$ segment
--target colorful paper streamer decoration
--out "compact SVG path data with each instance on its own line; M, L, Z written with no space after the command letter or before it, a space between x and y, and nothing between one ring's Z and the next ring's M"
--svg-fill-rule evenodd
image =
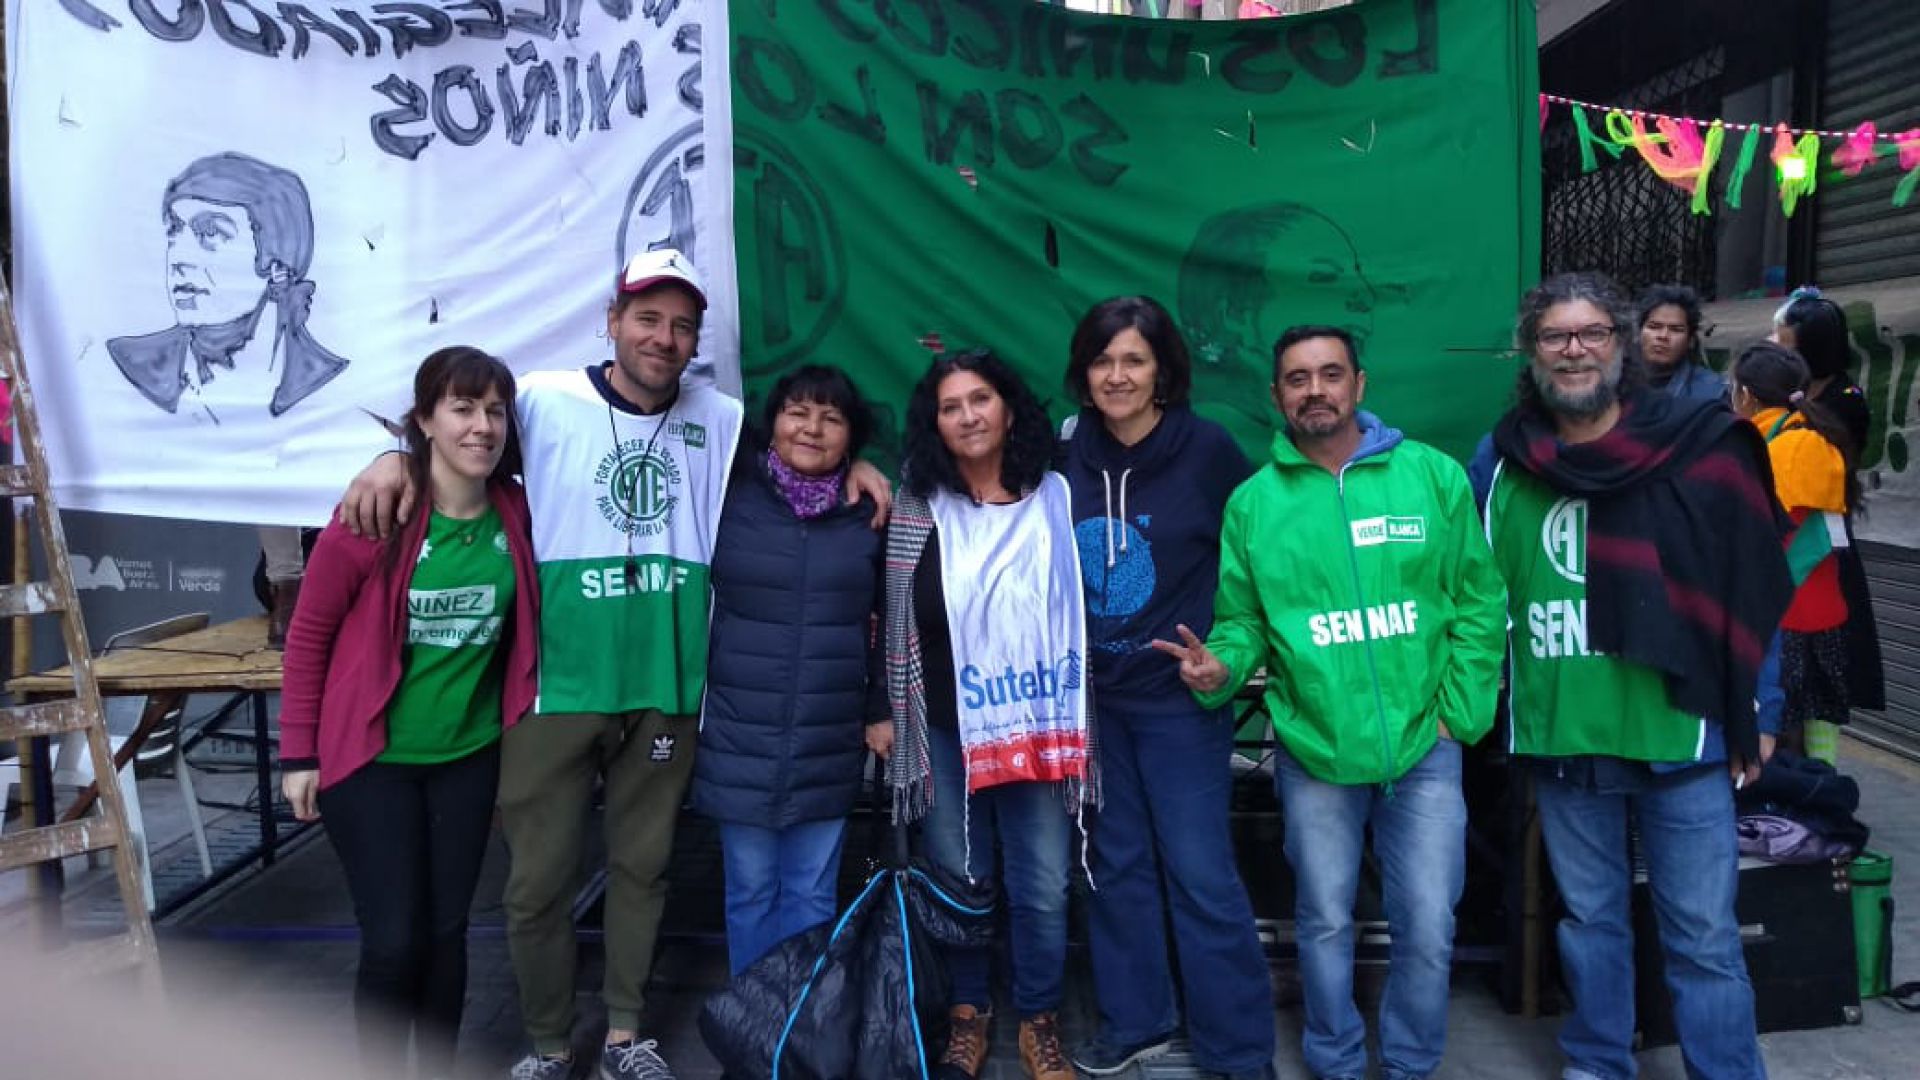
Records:
M1898 165L1903 170L1910 170L1920 168L1920 127L1902 133L1895 137Z
M1796 143L1788 126L1781 124L1775 128L1775 143L1771 156L1774 163L1782 208L1789 219L1794 213L1800 200L1816 192L1818 182L1819 136L1813 132L1805 132Z
M1877 127L1871 120L1863 123L1833 152L1832 163L1848 177L1856 177L1879 157Z
M1595 143L1600 142L1592 133L1584 106L1573 106L1571 112L1576 130L1576 139L1581 157L1582 173L1590 173L1598 168L1598 161L1593 149ZM1618 149L1609 143L1601 143L1617 157Z
M1709 195L1712 186L1705 181L1711 174L1719 159L1724 143L1726 130L1723 122L1716 120L1708 128L1701 154L1701 160L1694 186L1690 206L1691 212L1696 215L1710 215L1712 211Z
M1719 153L1724 136L1724 126L1716 121L1703 141L1697 122L1686 118L1655 117L1657 135L1647 131L1644 114L1614 110L1605 117L1609 136L1618 144L1631 145L1658 176L1689 193L1694 214L1711 213L1707 198L1708 186L1701 183L1702 178L1710 174Z
M1895 207L1904 208L1913 196L1916 186L1920 184L1920 129L1911 129L1895 137L1898 164L1907 174L1894 190L1892 201Z
M1748 125L1735 164L1728 180L1726 197L1729 208L1737 210L1741 208L1744 185L1756 160L1763 131L1758 125Z
M1782 122L1769 124L1698 119L1588 102L1542 92L1540 97L1542 132L1554 104L1566 106L1575 131L1583 174L1599 168L1596 146L1617 158L1632 148L1657 176L1689 193L1692 213L1711 214L1711 174L1723 155L1727 131L1739 131L1743 136L1727 181L1724 198L1729 209L1741 209L1745 185L1759 157L1761 140L1772 135L1771 159L1783 211L1791 217L1801 200L1817 192L1824 139L1837 140L1830 159L1836 176L1857 177L1886 157L1894 158L1905 175L1893 191L1892 205L1904 208L1920 190L1920 128L1885 135L1873 121L1863 122L1850 132L1794 128ZM1603 130L1597 135L1588 112L1596 109L1604 118Z

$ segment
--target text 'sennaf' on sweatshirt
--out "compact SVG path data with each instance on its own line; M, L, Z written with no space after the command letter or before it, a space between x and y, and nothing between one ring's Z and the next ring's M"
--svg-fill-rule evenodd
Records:
M1087 625L1094 693L1099 708L1164 714L1193 711L1197 705L1178 676L1176 660L1150 647L1153 639L1178 640L1176 625L1184 624L1204 640L1210 628L1219 567L1220 533L1224 506L1233 490L1253 472L1252 464L1223 428L1182 406L1168 407L1157 426L1135 446L1123 446L1109 434L1097 410L1085 409L1065 445L1061 470L1068 479L1088 613Z

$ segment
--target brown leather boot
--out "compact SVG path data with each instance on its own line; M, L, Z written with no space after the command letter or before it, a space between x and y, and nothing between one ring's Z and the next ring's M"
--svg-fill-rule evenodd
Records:
M1019 1033L1019 1043L1022 1060L1027 1076L1035 1080L1074 1080L1074 1074L1066 1061L1059 1038L1057 1013L1049 1011L1038 1014L1021 1022Z
M270 588L272 604L268 614L267 648L272 649L283 649L299 594L301 582L297 580L270 583Z
M946 1050L941 1058L936 1075L949 1080L958 1080L963 1077L970 1080L979 1076L988 1054L988 1040L992 1016L990 1011L982 1012L969 1005L957 1005L950 1008L949 1019L950 1033Z

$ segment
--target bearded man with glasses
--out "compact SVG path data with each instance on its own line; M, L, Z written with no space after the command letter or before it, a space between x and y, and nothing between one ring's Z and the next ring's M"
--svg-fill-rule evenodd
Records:
M1755 779L1773 741L1756 716L1754 697L1766 646L1793 594L1763 440L1722 402L1685 399L1653 389L1633 345L1634 320L1616 286L1597 274L1569 274L1545 280L1522 300L1516 341L1528 359L1517 380L1516 403L1494 427L1484 500L1488 540L1507 586L1510 623L1510 752L1533 781L1548 858L1568 911L1557 932L1572 1008L1560 1031L1564 1080L1625 1080L1635 1075L1631 821L1649 882L1683 1056L1693 1078L1764 1077L1734 904L1738 877L1733 790Z

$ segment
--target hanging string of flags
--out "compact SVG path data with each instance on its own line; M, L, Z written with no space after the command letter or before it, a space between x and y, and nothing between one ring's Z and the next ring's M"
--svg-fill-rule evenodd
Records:
M1906 207L1920 185L1920 128L1883 134L1871 120L1850 131L1797 128L1784 123L1762 124L1699 119L1587 102L1550 94L1539 95L1539 122L1543 132L1555 105L1566 109L1573 123L1583 172L1597 170L1602 151L1617 159L1632 150L1657 176L1690 194L1693 213L1711 214L1710 184L1704 183L1727 158L1729 133L1739 135L1723 192L1727 208L1739 210L1747 180L1770 136L1772 144L1765 149L1783 211L1790 218L1802 200L1815 195L1820 180L1821 158L1828 141L1836 142L1827 158L1835 174L1854 178L1884 159L1906 174L1892 192L1892 206ZM1601 115L1597 129L1592 115Z

